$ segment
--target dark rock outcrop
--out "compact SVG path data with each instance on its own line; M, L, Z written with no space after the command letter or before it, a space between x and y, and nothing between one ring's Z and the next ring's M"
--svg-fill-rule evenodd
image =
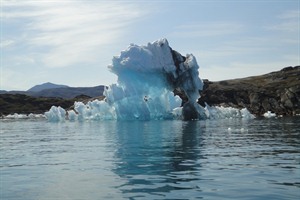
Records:
M20 114L31 114L29 113L38 114L42 114L50 109L53 105L55 106L59 106L65 109L68 109L73 107L75 101L79 101L86 102L89 100L93 100L97 99L101 100L105 98L102 96L96 98L96 97L93 98L89 96L84 95L80 95L72 99L55 98L43 97L32 97L27 95L21 94L0 94L0 117L5 115L17 113Z
M40 97L42 98L33 97L22 94L0 94L0 116L17 113L20 114L27 114L32 113L37 114L41 114L50 109L52 105L60 106L64 108L68 108L74 104L74 100L70 100L58 98L50 98Z
M268 111L271 111L279 115L288 115L290 116L300 114L300 65L295 67L287 67L279 71L270 73L264 75L245 78L214 82L204 80L204 87L199 100L198 103L204 106L205 102L212 106L220 105L241 108L245 107L252 113L259 116Z

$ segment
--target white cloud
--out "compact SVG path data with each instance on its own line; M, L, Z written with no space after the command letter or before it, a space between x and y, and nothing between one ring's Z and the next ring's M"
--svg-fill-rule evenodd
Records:
M267 30L273 30L285 32L294 33L300 33L299 31L300 21L300 11L298 10L289 10L291 11L287 11L276 17L280 20L280 21L266 27Z
M195 23L189 23L175 27L174 31L172 35L178 37L202 37L219 36L231 34L235 34L241 32L243 29L243 25L239 24L240 23L228 22L208 22L204 23L199 22Z
M0 48L6 48L12 46L15 42L16 41L9 39L5 39L7 40L2 40L0 44Z
M286 49L287 43L294 45L297 41L287 41L283 39L277 38L277 36L265 37L246 37L233 41L227 41L215 46L211 46L210 48L202 51L193 51L200 67L200 77L214 81L239 78L263 74L278 70L288 66L292 66L299 65L299 54L297 50L295 51L289 44L289 48Z
M289 32L299 32L299 22L295 20L293 21L287 21L277 24L267 27L267 29L271 30L275 30Z
M300 11L298 10L290 10L288 11L287 11L278 16L278 18L285 19L299 19L300 15Z
M116 44L121 37L126 33L127 29L126 27L146 14L139 11L140 10L136 4L134 5L127 2L101 1L64 1L5 1L3 4L3 20L8 23L13 23L17 21L22 23L19 32L15 37L22 38L19 42L27 45L27 49L31 55L39 55L33 59L41 60L42 64L51 67L64 67L84 62L88 63L94 61L109 45Z
M244 43L243 41L239 42L232 42L228 44L226 43L222 43L215 47L211 47L210 49L203 50L201 51L197 50L193 51L193 54L198 55L212 61L216 59L233 57L237 58L242 55L243 56L245 56L260 52L264 52L270 50L270 47L266 47L262 45L254 44L249 44L245 39Z
M18 75L18 72L13 70L4 68L0 68L0 90L18 90L18 89L23 87L24 85L24 75L21 74L21 77L19 73ZM19 81L14 81L18 79Z

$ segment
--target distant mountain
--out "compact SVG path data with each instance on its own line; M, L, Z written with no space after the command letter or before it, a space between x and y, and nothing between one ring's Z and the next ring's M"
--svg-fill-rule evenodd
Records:
M104 87L106 86L101 85L100 86L90 87L65 87L46 89L42 90L38 92L30 92L29 96L40 97L57 97L61 98L68 99L74 98L78 96L83 95L91 97L98 97L103 95Z
M104 91L105 86L101 85L92 87L71 87L64 85L53 84L53 83L48 82L43 84L35 86L26 91L10 91L0 90L0 94L23 94L34 97L53 97L67 99L71 99L82 95L85 96L93 98L96 97L102 96Z
M55 84L48 82L47 83L39 84L41 85L36 85L31 88L28 90L26 91L29 92L39 92L46 89L51 89L62 88L66 88L70 86L62 85Z

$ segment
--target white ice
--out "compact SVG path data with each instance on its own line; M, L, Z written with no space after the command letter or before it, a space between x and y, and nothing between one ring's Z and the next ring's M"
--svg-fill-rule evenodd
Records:
M12 119L16 120L21 119L44 119L45 117L45 115L41 114L35 114L31 113L27 115L28 114L23 114L13 113L15 114L10 114L3 117L5 119Z
M246 108L240 109L230 107L216 106L212 107L206 104L205 111L207 118L211 119L215 119L234 118L241 118L250 119L254 118L254 114L253 116Z
M276 117L276 114L271 112L272 111L268 111L262 115L265 117L268 118Z

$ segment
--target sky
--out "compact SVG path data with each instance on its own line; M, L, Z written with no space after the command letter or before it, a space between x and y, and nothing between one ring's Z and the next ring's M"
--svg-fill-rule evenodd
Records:
M299 65L300 61L300 27L300 0L188 0L184 1L174 0L132 1L68 0L0 0L1 16L0 15L1 31L0 90L26 90L35 85L49 82L77 87L104 85L109 85L117 82L117 77L106 68L111 62L112 58L128 47L131 43L143 45L161 38L166 38L173 49L184 55L190 53L196 57L199 67L199 78L215 81L259 75L279 70L285 67Z

